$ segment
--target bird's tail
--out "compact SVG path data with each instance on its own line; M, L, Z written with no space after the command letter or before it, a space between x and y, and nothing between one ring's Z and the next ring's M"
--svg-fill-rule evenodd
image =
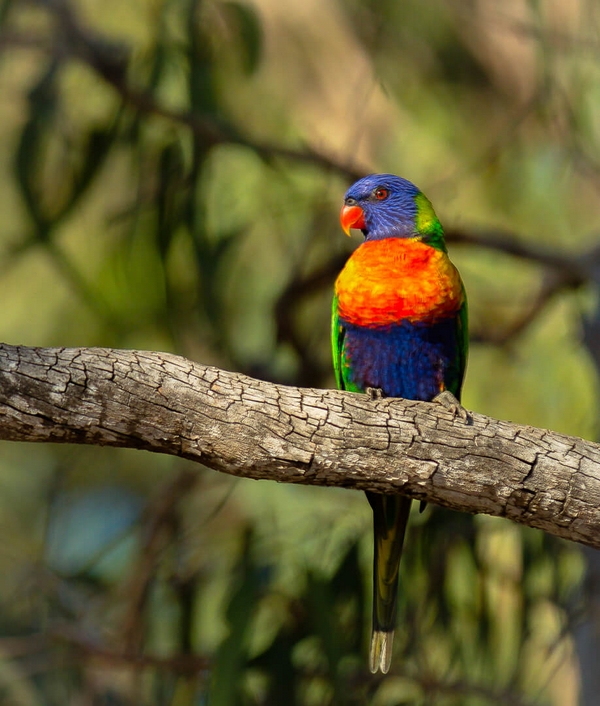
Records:
M399 567L406 527L410 511L411 499L401 495L383 495L367 492L367 498L373 510L374 522L374 582L372 634L370 650L370 671L375 674L379 668L383 674L387 673L391 664L392 647L396 618Z

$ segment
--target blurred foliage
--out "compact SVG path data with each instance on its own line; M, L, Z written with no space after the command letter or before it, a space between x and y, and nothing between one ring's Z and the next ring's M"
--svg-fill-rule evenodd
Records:
M291 384L332 386L328 331L332 281L351 248L336 221L346 184L367 171L393 171L414 180L428 194L448 231L451 251L469 290L473 343L464 398L467 408L592 439L598 436L599 321L597 303L600 160L600 6L593 1L371 0L129 0L32 2L4 0L0 6L1 337L11 343L145 348L174 351L196 360ZM329 705L576 704L580 687L573 629L588 618L581 583L585 565L579 548L496 518L462 516L431 507L411 523L403 566L400 613L392 672L384 678L368 674L365 656L370 615L371 535L369 506L359 493L243 481L142 452L4 444L0 456L0 523L6 540L0 556L0 703L18 706L168 704L172 706Z

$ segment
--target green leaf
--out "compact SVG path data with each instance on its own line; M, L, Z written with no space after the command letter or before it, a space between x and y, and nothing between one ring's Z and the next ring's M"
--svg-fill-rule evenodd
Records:
M262 57L263 39L262 27L257 13L249 4L231 1L223 3L223 8L231 26L238 37L243 70L249 75L256 70Z
M183 217L183 206L185 199L189 198L189 189L186 185L186 178L184 158L180 142L170 142L162 151L159 159L158 178L158 184L156 197L157 211L157 237L160 254L162 259L166 258L173 236Z
M190 0L188 15L188 41L187 56L189 68L188 88L190 105L193 112L201 112L217 117L219 113L218 101L216 95L214 69L214 63L208 33L204 25L200 23L199 12L200 3L196 0Z
M81 164L72 176L71 190L66 200L54 216L54 220L58 221L67 215L85 194L98 175L114 143L118 133L118 119L107 129L94 129L87 136L85 145L81 150L83 156Z
M38 182L41 169L40 165L45 144L57 108L56 82L57 65L54 61L28 95L29 115L19 138L14 164L16 181L30 217L36 226L36 237L44 241L49 235L51 220L42 207L42 189Z

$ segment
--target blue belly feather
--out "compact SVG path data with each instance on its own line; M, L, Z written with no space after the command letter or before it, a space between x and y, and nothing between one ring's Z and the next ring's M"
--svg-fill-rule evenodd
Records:
M461 366L462 357L459 350L458 326L456 317L450 317L433 323L404 321L398 324L377 328L360 327L339 319L344 331L342 358L348 366L344 371L350 382L362 389L369 387L381 389L385 396L430 401L444 389L448 389L459 398L463 372Z

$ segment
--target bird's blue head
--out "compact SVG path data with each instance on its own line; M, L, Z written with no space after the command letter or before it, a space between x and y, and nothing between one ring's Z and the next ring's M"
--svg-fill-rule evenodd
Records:
M372 174L357 181L346 192L340 218L343 229L349 235L351 228L360 229L367 240L375 240L393 237L425 239L434 246L443 247L443 234L441 226L429 201L417 187L406 179L390 174Z

